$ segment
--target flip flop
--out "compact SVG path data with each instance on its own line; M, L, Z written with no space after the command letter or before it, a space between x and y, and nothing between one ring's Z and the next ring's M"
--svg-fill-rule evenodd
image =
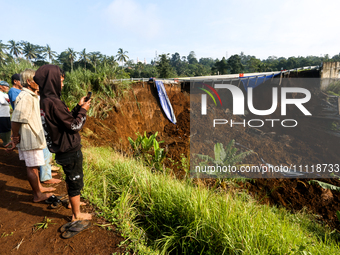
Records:
M68 204L69 200L67 199L62 200L58 199L59 200L55 200L52 204L50 204L48 208L51 209L57 209L63 205L67 206L66 205Z
M60 199L58 199L54 201L47 207L50 209L56 209L62 206L62 203Z
M67 230L63 232L62 235L63 238L67 239L72 237L87 229L91 226L91 221L87 220L80 220L82 221L77 221L72 224L71 224L64 228ZM66 225L65 223L64 227Z
M52 204L52 203L62 199L66 197L67 195L68 194L63 194L65 195L57 196L53 195L51 196L47 199L45 201L46 204Z
M76 224L81 221L79 221L78 219L78 221L70 222L67 223L60 227L60 232L63 233L69 229L69 228L75 224Z

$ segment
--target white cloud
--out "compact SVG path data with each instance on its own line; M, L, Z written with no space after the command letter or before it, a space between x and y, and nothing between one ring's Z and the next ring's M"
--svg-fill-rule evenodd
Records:
M340 1L332 0L324 0L324 2L305 0L295 0L277 1L261 0L257 2L242 0L235 2L231 1L231 5L222 7L222 2L220 9L224 9L224 16L216 7L214 17L210 16L210 30L201 33L211 35L210 45L210 49L203 44L197 48L204 54L221 57L228 51L228 55L237 54L241 51L262 58L266 58L271 55L290 57L288 56L295 56L318 55L328 53L332 56L340 51L338 44L340 40L340 34L338 34Z
M114 0L107 8L105 11L107 18L111 25L111 28L115 31L124 31L124 33L132 33L135 35L140 35L146 38L153 38L160 34L161 22L158 15L159 15L156 5L152 4L142 5L132 0Z

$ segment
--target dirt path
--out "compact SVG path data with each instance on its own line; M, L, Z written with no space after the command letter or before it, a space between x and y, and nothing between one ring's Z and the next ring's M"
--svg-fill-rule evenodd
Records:
M17 151L7 153L4 148L0 148L0 250L0 254L111 254L115 252L121 253L124 249L118 247L119 243L124 240L116 231L108 231L96 225L97 224L101 225L105 222L95 216L92 222L93 226L89 229L81 233L70 239L62 239L58 230L60 226L68 222L71 214L71 210L64 207L53 210L47 208L48 205L43 203L33 203L32 200L31 188L26 178L26 169L23 161L19 161ZM52 222L56 224L49 224L47 229L35 231L33 231L34 224L43 222L45 216L53 221ZM53 186L57 188L56 194L66 194L66 189L65 182ZM82 209L88 212L93 212L92 206L88 205ZM61 178L59 173L58 178Z

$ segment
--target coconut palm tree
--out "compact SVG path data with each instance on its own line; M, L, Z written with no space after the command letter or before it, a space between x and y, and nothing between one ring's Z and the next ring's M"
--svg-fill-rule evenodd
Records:
M129 58L126 54L129 52L127 51L123 51L123 49L121 48L119 48L116 56L118 61L120 61L122 64L123 67L123 63L126 62Z
M57 52L56 51L52 51L50 46L48 45L50 44L47 44L43 51L44 51L44 53L43 57L46 58L48 57L49 60L51 64L53 60L53 58L57 56Z
M115 69L118 64L115 59L114 56L110 56L109 58L108 56L107 63L108 65L113 66L111 67Z
M1 42L3 41L1 39L0 41L0 65L3 65L4 64L6 59L7 59L7 54L6 49L9 47Z
M136 69L138 72L139 76L137 77L141 77L141 72L144 68L144 64L142 62L138 62L135 67L136 67Z
M73 63L76 59L78 53L71 48L68 48L66 52L67 52L67 55L70 61L71 65L71 73L73 70Z
M16 42L13 40L9 40L8 43L9 43L8 48L10 50L10 54L12 54L14 56L18 57L19 54L21 54L23 49L22 50L21 44L20 42Z
M106 55L102 55L101 60L102 65L106 67L108 63L108 56Z
M96 67L98 60L101 58L102 54L101 56L100 52L92 52L88 55L90 55L90 59L91 63L95 66L95 73L96 71Z
M39 46L32 44L28 42L21 42L21 45L23 45L23 50L22 52L28 61L29 60L31 63L31 60L37 58L37 57L39 53Z
M80 61L84 62L85 68L86 71L86 63L90 63L88 62L90 61L87 53L86 52L86 48L84 48L80 53L79 51Z

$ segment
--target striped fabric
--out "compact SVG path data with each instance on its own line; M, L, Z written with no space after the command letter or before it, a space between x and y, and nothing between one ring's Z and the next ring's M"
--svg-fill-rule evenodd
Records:
M27 167L33 167L42 166L45 164L43 150L40 149L34 150L23 151L19 149L18 151L19 153L19 159L21 160L25 160L25 163Z
M38 149L42 149L46 147L46 143L43 129L41 120L40 113L39 101L38 96L31 91L24 87L22 91L18 96L15 102L15 109L12 115L12 122L17 122L22 123L20 130L21 139L17 147L23 151Z

